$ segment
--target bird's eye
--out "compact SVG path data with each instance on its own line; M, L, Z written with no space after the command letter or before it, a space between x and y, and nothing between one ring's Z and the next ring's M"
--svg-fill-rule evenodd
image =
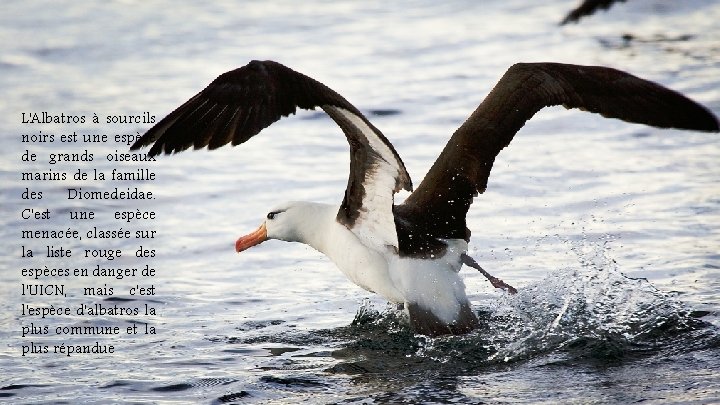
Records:
M271 212L269 213L268 213L266 217L267 217L268 220L270 220L274 219L277 213L275 212Z

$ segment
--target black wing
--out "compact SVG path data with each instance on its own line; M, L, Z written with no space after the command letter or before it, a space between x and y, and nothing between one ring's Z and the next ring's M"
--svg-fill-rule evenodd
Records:
M392 222L392 208L393 194L403 188L411 191L412 184L403 162L386 137L355 107L339 94L318 81L274 61L253 61L245 66L221 75L200 92L160 121L131 146L132 151L151 144L149 155L168 154L185 150L191 147L214 149L230 143L237 145L243 143L282 117L295 113L297 108L306 109L323 108L342 129L350 145L350 174L343 202L337 219L350 228L366 219L365 226L358 226L353 230L361 237L373 223ZM377 237L379 248L385 245L398 246L393 226Z
M579 6L568 13L561 22L560 25L564 25L570 22L578 22L583 17L591 15L600 9L607 9L617 2L624 2L627 0L584 0Z
M491 92L467 120L453 135L421 183L402 205L396 207L398 226L429 221L428 229L414 229L413 235L429 234L437 238L470 238L465 223L465 216L474 196L485 191L493 162L500 151L509 144L518 130L538 111L546 106L561 105L597 113L607 117L664 128L675 128L705 131L719 131L718 119L705 108L677 92L612 68L551 63L525 63L512 66L500 80ZM422 248L428 249L433 247L406 240L400 240L401 251L412 253ZM421 217L426 221L417 221Z

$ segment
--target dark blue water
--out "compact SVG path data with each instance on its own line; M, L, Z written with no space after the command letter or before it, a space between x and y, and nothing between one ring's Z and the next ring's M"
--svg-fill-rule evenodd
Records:
M0 238L0 399L13 403L479 403L720 403L720 254L720 145L717 134L657 130L554 107L535 116L496 161L488 190L470 210L471 253L484 267L520 289L518 296L504 296L471 269L462 270L471 300L483 326L471 335L433 339L411 334L401 313L348 281L325 257L305 246L272 241L237 256L232 242L258 225L268 208L285 199L339 203L347 176L347 145L337 128L320 114L304 113L275 125L242 148L186 153L160 159L153 167L159 179L151 187L161 198L142 206L159 214L150 227L157 230L156 296L46 298L41 305L92 303L158 308L157 316L48 319L53 323L131 326L138 319L157 328L158 334L116 337L117 353L99 356L19 356L20 328L30 320L21 316L19 231L27 226L17 215L26 205L16 197L27 185L18 179L22 111L45 111L84 114L166 114L221 73L256 59L274 59L327 83L368 114L395 145L417 184L449 137L511 64L521 61L552 61L613 66L680 90L720 114L720 4L708 0L627 2L566 28L556 25L574 2L518 0L432 3L295 2L184 4L164 2L4 2L0 16L1 149ZM143 132L149 126L87 124L70 127L79 132ZM98 213L97 227L113 227L112 213L123 204L77 203ZM68 152L68 145L34 145L38 153ZM134 251L135 242L120 240L111 246ZM69 180L48 186L57 191L74 184ZM113 153L115 146L100 145L97 154ZM79 280L62 280L73 290L83 286ZM47 125L44 131L66 131L69 126ZM109 171L114 165L100 159L96 168ZM133 280L114 280L118 289L129 287ZM57 227L73 226L62 214ZM77 208L68 202L58 212Z

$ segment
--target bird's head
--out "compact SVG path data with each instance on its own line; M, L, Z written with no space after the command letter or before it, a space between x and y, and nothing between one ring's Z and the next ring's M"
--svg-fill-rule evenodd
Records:
M318 204L303 202L288 202L271 209L266 215L264 220L257 230L238 239L235 244L236 251L239 253L251 247L259 244L269 239L274 239L292 242L297 242L308 243L307 239L307 234L317 228L318 216L322 213L317 209L321 206Z

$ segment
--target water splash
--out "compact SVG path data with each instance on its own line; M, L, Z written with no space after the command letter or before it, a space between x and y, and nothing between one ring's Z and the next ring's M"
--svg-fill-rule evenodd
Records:
M489 307L480 309L479 317L483 326L473 333L465 336L449 336L433 339L411 333L403 312L389 306L381 310L367 300L359 309L351 325L329 333L334 339L343 336L347 339L342 349L335 352L342 359L354 358L362 352L362 370L372 370L373 357L386 368L390 358L404 359L411 358L430 367L444 365L462 370L491 366L496 364L533 359L552 353L605 361L614 361L639 355L676 345L680 346L697 337L685 332L709 326L696 318L689 308L669 294L659 290L646 280L626 277L612 258L608 240L597 242L585 238L580 241L567 241L569 248L577 257L577 265L552 272L543 279L522 289L515 295L503 295Z
M493 339L498 350L490 359L508 361L525 358L534 354L576 346L581 342L600 342L611 349L601 354L609 357L625 355L624 347L632 347L636 350L649 343L649 337L657 338L660 330L664 334L691 328L698 323L687 307L670 295L657 289L645 279L629 278L622 273L611 256L607 241L599 244L584 239L580 241L568 241L571 251L577 255L579 267L565 268L552 273L542 280L523 289L515 296L502 296L489 313L489 335L495 335Z
M275 332L258 330L259 335L230 338L228 343L253 345L270 343L296 347L312 346L311 352L325 353L322 358L307 355L307 350L284 354L282 370L288 370L288 360L300 368L320 367L329 374L371 376L400 383L420 375L472 375L507 364L573 362L611 364L662 353L668 354L717 347L720 343L717 331L708 324L699 320L686 306L671 295L659 290L646 280L626 277L612 258L608 240L594 241L585 238L581 241L568 241L569 250L577 256L577 265L551 272L545 278L522 289L515 295L504 295L488 306L478 308L481 328L467 335L432 338L414 334L404 311L391 304L382 305L366 299L360 306L353 321L347 326L324 330Z

